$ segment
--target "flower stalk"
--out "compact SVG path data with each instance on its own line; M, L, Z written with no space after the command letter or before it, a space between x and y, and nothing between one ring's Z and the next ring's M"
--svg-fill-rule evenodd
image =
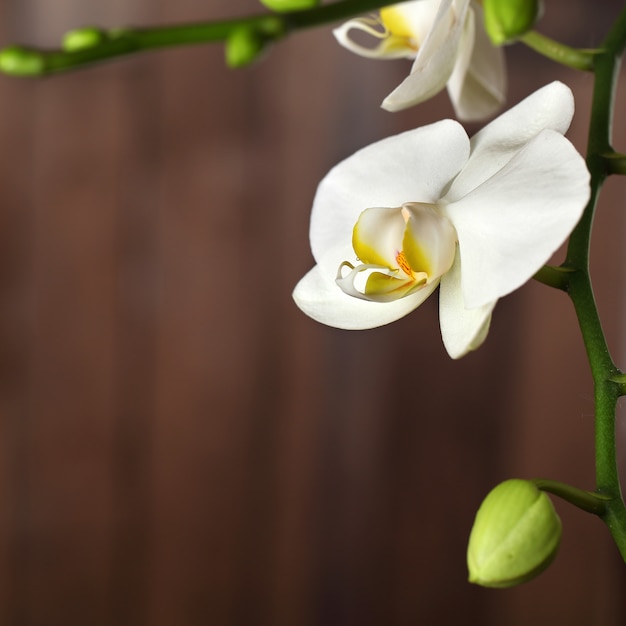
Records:
M624 154L612 152L602 155L601 156L604 161L604 166L608 174L626 175L626 155Z
M540 54L558 63L577 70L586 71L593 71L594 65L594 59L598 51L592 50L584 50L570 47L539 33L539 32L532 30L519 37L517 40L522 42Z
M607 503L610 499L609 497L593 492L582 490L566 484L557 481L542 479L536 479L532 481L539 490L547 492L557 496L585 511L602 517L606 512Z
M588 142L587 165L591 175L591 197L581 220L571 235L564 266L573 271L568 275L567 290L573 303L581 330L594 382L596 465L596 492L607 497L605 512L601 516L607 525L625 561L626 559L626 507L623 500L617 464L615 414L618 398L623 394L624 385L618 381L623 376L611 357L596 306L589 271L589 251L593 219L599 194L604 181L611 170L607 165L606 154L611 154L611 126L613 115L617 75L626 43L626 9L624 9L606 38L601 50L594 59L595 80Z

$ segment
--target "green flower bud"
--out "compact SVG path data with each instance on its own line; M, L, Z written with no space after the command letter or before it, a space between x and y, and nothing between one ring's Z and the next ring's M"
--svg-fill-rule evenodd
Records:
M266 42L266 38L260 34L257 30L252 27L246 26L241 26L234 29L228 37L226 41L225 48L226 62L229 67L234 68L241 67L249 64L256 60L265 47Z
M493 44L499 46L514 40L532 29L542 14L542 5L540 0L484 0L483 4L485 28Z
M62 46L65 51L71 52L93 47L98 45L106 40L106 34L100 29L93 27L85 27L67 32L64 37Z
M549 565L557 554L561 536L561 522L547 494L541 491L531 481L512 479L499 484L487 496L478 510L470 536L467 555L470 582L487 587L510 587L527 581L535 577Z
M43 55L37 51L19 46L11 46L0 51L0 71L15 76L34 76L39 75L44 71L45 65Z
M309 9L319 5L321 0L260 0L263 5L272 10L278 12L285 12L303 10Z

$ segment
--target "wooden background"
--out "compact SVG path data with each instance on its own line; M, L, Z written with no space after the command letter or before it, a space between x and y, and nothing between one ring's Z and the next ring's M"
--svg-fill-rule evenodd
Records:
M499 303L487 344L457 363L447 358L439 337L435 298L405 319L379 330L352 333L321 327L300 313L291 300L291 289L312 263L307 237L309 207L317 182L335 162L375 139L453 114L445 93L423 107L392 115L377 106L408 69L406 62L378 63L355 57L335 45L327 27L282 42L257 67L227 71L219 46L162 52L37 82L0 77L0 624L10 626L249 626L449 625L519 626L551 624L619 626L626 622L625 570L602 523L558 501L565 528L561 553L551 568L537 580L512 590L485 590L466 583L465 546L475 510L490 487L507 477L550 477L593 488L593 409L591 384L573 312L566 297L534 282ZM0 45L18 42L55 46L67 29L87 24L110 26L215 18L259 11L254 0L0 0ZM592 256L600 306L614 351L624 363L624 183L610 180L601 207ZM584 151L592 78L553 65L518 45L507 49L511 104L558 76L575 90L578 111L569 136ZM597 45L622 3L549 0L542 29L575 45ZM626 129L618 113L616 147L624 150Z

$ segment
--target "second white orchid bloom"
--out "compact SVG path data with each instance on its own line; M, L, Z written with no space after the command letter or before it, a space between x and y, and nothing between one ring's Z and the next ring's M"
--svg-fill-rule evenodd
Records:
M496 300L521 286L538 271L569 235L580 218L590 195L589 174L582 157L564 136L574 112L573 94L564 84L556 82L542 88L486 126L470 140L460 124L446 120L379 141L354 154L331 170L319 185L312 209L310 239L316 266L298 283L293 296L300 309L321 323L344 329L367 329L390 323L413 311L440 285L440 326L445 347L452 358L458 358L479 346L485 339Z
M467 121L485 119L498 111L505 99L506 76L503 52L491 44L483 26L482 9L474 0L415 0L381 9L377 18L357 18L350 20L334 31L335 37L341 45L362 56L381 59L409 58L414 60L410 75L385 99L382 105L387 110L396 111L425 101L447 87L457 118ZM377 45L370 47L362 45L352 37L352 31L363 31L373 38Z

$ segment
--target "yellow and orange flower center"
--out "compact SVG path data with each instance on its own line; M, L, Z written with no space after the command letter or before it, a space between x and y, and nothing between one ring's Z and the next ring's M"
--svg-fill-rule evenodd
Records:
M400 269L409 277L414 278L414 274L412 268L411 268L404 252L405 251L400 251L396 257L396 261Z
M338 285L349 295L376 301L391 301L408 295L438 280L452 265L456 251L456 231L448 219L440 213L435 205L420 203L406 203L398 208L371 208L362 212L353 230L352 244L356 256L362 264L355 266L346 261L341 264L337 278ZM344 275L344 268L349 268L349 273Z

